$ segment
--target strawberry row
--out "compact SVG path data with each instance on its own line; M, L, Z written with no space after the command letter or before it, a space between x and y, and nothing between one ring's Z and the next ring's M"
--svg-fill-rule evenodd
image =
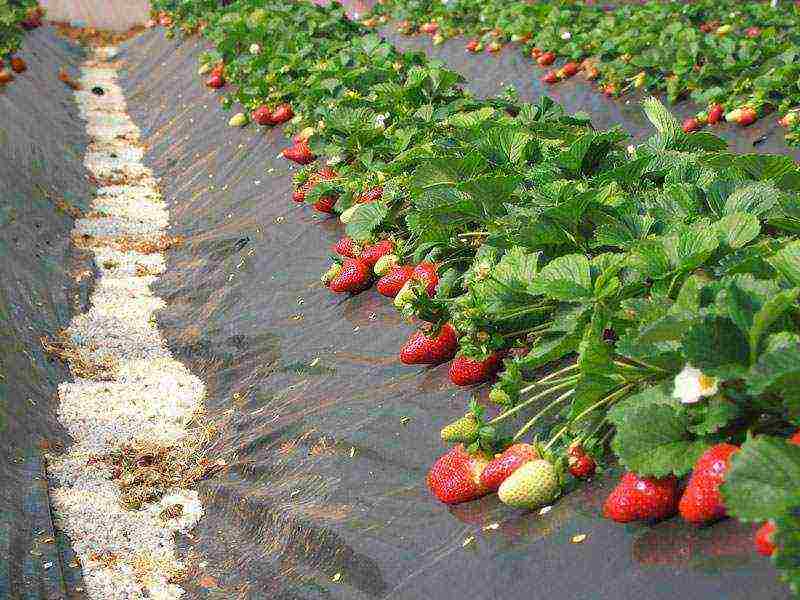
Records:
M294 200L343 220L347 234L334 246L335 260L322 279L334 293L361 293L373 283L406 317L424 323L399 351L402 363L435 364L451 360L450 378L461 386L496 377L488 402L471 401L464 417L442 428L442 440L455 445L433 464L427 480L434 495L445 503L464 502L494 490L505 504L529 509L552 501L578 479L591 477L610 450L628 471L605 511L618 521L669 516L680 503L678 480L703 471L701 458L722 443L742 448L732 456L724 487L726 513L739 519L775 523L776 556L793 557L795 497L788 491L779 502L759 503L750 491L759 481L775 479L774 488L800 482L800 449L784 441L798 421L793 383L800 374L800 310L800 170L789 157L729 154L724 142L709 132L688 132L653 98L642 103L656 133L644 144L630 147L622 130L595 131L584 117L568 115L546 97L534 105L518 103L513 93L477 100L463 89L461 77L419 54L402 53L349 19L340 5L282 4L244 0L216 9L158 0L155 7L170 10L169 21L187 32L202 30L217 46L200 58L211 88L224 89L223 106L241 105L230 126L271 126L291 114L285 126L294 137L282 156L302 166L295 178ZM618 512L615 505L642 504L654 494L670 500L669 510ZM789 577L800 574L782 562Z
M547 84L555 84L582 70L587 80L596 80L605 95L616 96L637 90L665 92L672 103L688 97L709 108L686 120L685 126L691 131L715 122L711 112L722 106L727 120L745 127L771 111L781 112L780 125L788 129L787 140L792 146L800 143L796 106L800 105L800 97L794 84L799 70L794 59L799 44L794 32L800 24L800 3L776 9L766 2L750 3L710 0L686 3L647 2L601 6L592 1L567 3L555 2L538 3L466 0L407 2L398 0L381 0L363 22L372 27L388 23L390 17L396 20L397 31L409 35L419 33L431 35L434 45L458 35L474 36L466 43L467 52L498 52L510 41L521 45L524 52L542 66L550 66L560 56L567 61L560 69L549 71L540 79Z
M27 65L21 57L13 55L19 49L24 32L41 26L44 13L43 9L34 1L26 1L20 3L0 4L0 88L14 80L15 74L20 74L27 70ZM4 64L7 59L8 65Z

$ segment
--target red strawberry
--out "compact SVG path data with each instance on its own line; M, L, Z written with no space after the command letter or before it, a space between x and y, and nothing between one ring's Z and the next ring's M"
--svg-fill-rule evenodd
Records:
M788 113L778 120L779 125L786 128L790 127L798 121L798 117L800 117L800 113L797 111L793 111Z
M569 456L569 471L574 477L582 479L588 478L595 474L596 464L593 458L584 453L578 456Z
M437 265L429 262L421 262L414 269L414 273L413 277L415 280L426 284L426 291L429 296L434 296L438 282Z
M799 428L788 440L788 442L796 445L800 445L800 430Z
M314 161L316 157L312 152L306 141L301 141L288 148L287 148L282 151L282 155L287 159L302 165L308 164Z
M216 75L223 76L224 74L224 63L220 62L213 67L210 73L212 75Z
M291 105L287 103L284 103L277 106L271 115L271 120L276 124L281 124L286 122L293 118L294 114Z
M330 290L336 293L356 293L368 287L371 273L370 267L358 259L349 258L344 261L340 273L330 281L329 286Z
M206 85L211 88L216 89L222 88L225 84L224 77L220 74L212 73L206 82Z
M538 59L543 53L543 52L540 48L536 47L533 47L531 51L531 57L535 59Z
M722 443L711 447L697 460L685 492L680 500L679 507L680 514L686 521L697 524L701 524L720 519L726 515L719 489L730 463L731 455L740 450L736 445Z
M481 360L475 360L462 355L456 357L451 364L449 372L449 377L452 383L461 386L466 386L478 384L486 381L492 378L497 372L502 364L503 353L499 352L495 352Z
M715 103L710 107L708 111L707 122L710 124L716 124L723 118L724 114L724 109L722 105Z
M573 76L577 73L579 69L579 65L574 62L569 62L564 64L560 71L560 72L564 78L568 78Z
M337 197L334 195L327 195L319 198L313 205L314 209L321 213L331 214L335 211L333 209L337 201Z
M683 121L682 128L685 133L689 133L697 131L701 129L702 125L700 121L695 117L688 117Z
M748 38L755 38L760 36L761 32L760 28L755 26L753 26L746 29L745 33Z
M657 520L671 516L677 510L678 498L677 480L673 475L661 479L641 477L632 472L627 472L622 477L619 483L607 498L603 508L603 515L607 518L623 523L639 520Z
M466 45L466 51L473 53L480 52L481 44L479 39L475 38L470 40Z
M19 57L12 57L10 60L10 64L11 68L15 73L19 74L25 72L27 69L27 65L23 59Z
M412 334L400 350L399 357L401 362L408 365L419 364L437 364L449 360L454 356L458 346L458 340L456 331L448 322L437 331L430 329L426 331L420 330Z
M356 201L358 203L370 203L382 199L383 188L381 186L377 186L369 189L365 191L359 195Z
M438 458L432 466L427 475L427 484L432 493L442 502L448 504L456 504L469 501L485 495L489 491L481 484L480 477L488 462L488 457L482 454L471 455L467 452L462 444L458 444L445 454Z
M0 86L4 85L12 81L13 81L14 77L13 73L7 69L0 69Z
M541 54L537 59L537 63L541 66L549 66L555 61L556 57L555 52L549 51Z
M567 454L570 457L578 457L583 456L587 453L579 442L574 442L568 447Z
M424 33L431 34L435 34L438 30L438 23L434 22L428 22L420 25L420 30Z
M496 491L505 479L513 473L518 468L528 461L539 458L538 454L532 445L524 443L513 444L501 453L496 455L486 467L481 474L481 483L490 491Z
M334 252L346 257L353 258L355 257L355 242L349 236L345 236L340 239L333 247Z
M758 116L755 110L750 107L744 107L735 109L728 113L725 117L727 121L736 123L742 126L748 126L757 120Z
M556 84L559 80L558 76L555 71L551 70L541 77L540 81L547 84Z
M266 105L261 105L252 112L252 120L258 124L263 126L274 125L275 123L272 118L272 110Z
M396 265L390 269L390 271L379 279L376 285L377 291L381 294L387 297L394 298L403 286L413 275L413 267L406 265Z
M776 529L774 523L767 521L756 532L754 540L757 552L764 556L772 556L775 550L775 546L772 537Z
M617 93L616 86L613 84L606 84L602 89L602 93L606 96L612 96L616 94Z
M370 266L370 268L374 267L377 261L383 256L394 252L394 243L389 240L381 240L375 244L369 245L364 247L360 255L361 260Z

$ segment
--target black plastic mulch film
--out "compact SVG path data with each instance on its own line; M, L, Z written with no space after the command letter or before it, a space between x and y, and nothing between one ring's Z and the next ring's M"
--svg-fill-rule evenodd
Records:
M168 303L157 319L176 357L207 383L206 414L220 428L209 454L231 465L199 487L207 515L180 546L200 565L184 584L189 598L315 599L672 599L772 600L789 597L767 561L752 553L752 529L730 520L702 530L672 520L653 527L619 526L597 516L614 473L562 499L545 515L511 511L492 497L447 509L425 490L425 471L442 451L438 428L462 413L468 393L448 384L445 366L427 369L403 367L396 359L397 349L412 330L374 289L349 299L333 295L318 283L332 245L342 234L342 226L290 201L292 167L276 155L287 144L280 130L229 127L217 95L204 88L195 71L205 42L166 40L162 30L150 30L122 46L120 78L132 117L142 131L147 163L158 177L171 213L171 234L185 236L185 244L168 252L168 268L155 290ZM0 599L79 597L80 579L67 548L52 530L38 446L67 441L55 418L55 388L68 374L42 354L39 337L64 327L74 313L83 311L92 277L75 281L91 264L68 244L71 219L54 205L59 198L84 209L93 194L81 162L87 139L70 90L56 79L59 67L79 65L83 54L45 26L25 41L30 73L0 92L0 419ZM529 63L513 51L486 57L465 56L459 40L432 51L465 76L476 93L489 94L513 83L526 101L542 92ZM585 85L569 82L550 92L571 111L586 110L600 129L621 122L637 139L648 132L637 105L606 100ZM752 141L768 136L758 150L787 152L767 119L731 136L738 151L752 151ZM427 40L396 39L400 47L425 47ZM570 541L582 532L589 535L580 545Z

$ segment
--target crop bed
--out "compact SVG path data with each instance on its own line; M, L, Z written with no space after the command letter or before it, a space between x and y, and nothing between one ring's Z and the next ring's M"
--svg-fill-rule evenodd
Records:
M622 130L595 131L585 116L570 116L546 97L534 105L519 103L513 93L480 100L464 91L462 77L417 53L402 53L347 17L339 5L234 3L222 8L211 2L178 3L155 1L161 24L189 34L201 30L217 47L202 56L200 70L209 87L228 90L222 104L243 107L229 119L231 127L286 125L294 140L282 156L305 167L296 177L295 200L345 221L347 233L334 248L336 256L322 280L333 292L356 295L377 280L377 291L393 300L402 315L422 325L399 351L405 364L433 364L452 360L449 374L454 385L473 385L497 378L486 403L471 401L463 418L442 428L442 440L456 444L433 465L427 479L433 493L448 504L467 502L498 488L501 501L515 507L540 508L576 486L612 455L629 471L607 500L603 514L618 521L662 519L679 512L686 521L705 524L727 515L764 525L755 541L759 552L771 555L793 588L798 576L800 449L787 438L799 424L796 391L799 347L797 299L800 294L800 171L789 156L731 154L722 140L707 132L687 132L656 99L647 99L642 107L655 132L647 142L633 147Z

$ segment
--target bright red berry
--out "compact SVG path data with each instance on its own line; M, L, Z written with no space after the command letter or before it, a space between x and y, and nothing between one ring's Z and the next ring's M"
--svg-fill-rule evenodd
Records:
M276 124L281 124L286 122L293 118L294 114L291 105L287 103L284 103L277 106L271 115L271 120Z
M394 243L389 240L382 240L374 244L365 246L360 255L361 260L367 264L372 268L382 256L394 253Z
M437 364L452 359L458 347L458 340L456 330L448 323L442 326L438 331L430 329L426 331L420 330L412 334L401 348L399 355L400 361L405 364Z
M469 52L475 53L479 51L480 47L480 40L476 38L468 41L466 45L466 50Z
M762 555L767 557L772 556L775 550L775 545L773 541L773 535L776 529L775 524L769 521L763 524L756 532L754 540L757 552Z
M211 88L216 89L222 88L225 84L224 77L220 74L216 73L212 73L206 82L206 85Z
M337 201L337 197L334 195L326 195L320 197L313 205L314 209L321 213L331 214L335 211L333 209Z
M537 63L541 66L549 66L555 61L556 57L555 53L551 51L543 53L537 57Z
M384 296L394 298L407 281L412 278L414 269L410 266L406 265L395 265L390 271L381 277L376 284L377 291Z
M275 124L272 118L272 111L269 107L265 105L261 105L253 111L251 116L253 121L262 126L273 125Z
M693 117L688 117L683 121L682 128L685 133L689 133L697 131L703 127L701 123L697 118Z
M425 23L420 26L420 30L424 33L431 34L435 34L438 30L438 23L432 21Z
M556 84L559 80L558 76L555 71L551 71L546 72L540 79L543 83L550 84Z
M345 293L343 292L355 293L359 292L369 286L371 271L370 267L358 259L353 258L349 258L344 261L341 270L338 275L331 280L329 284L330 290L336 293Z
M724 115L724 107L716 102L709 108L708 113L707 122L710 124L716 124L721 121Z
M673 476L662 478L654 478L640 477L632 472L627 472L622 477L619 483L607 498L603 508L603 515L607 518L623 523L640 520L659 520L673 515L677 511L678 497L677 479Z
M705 523L720 519L725 516L725 510L719 490L730 463L730 456L739 451L739 447L731 444L723 443L710 447L697 461L685 491L680 500L679 507L680 514L686 521L697 524Z
M596 468L596 464L593 458L585 453L579 456L569 456L569 470L572 475L577 478L584 479L589 478L594 475Z
M349 236L345 236L339 239L333 247L333 251L343 256L351 258L355 258L355 242Z
M449 374L449 378L455 385L464 386L474 385L487 381L493 377L502 365L503 353L495 352L480 360L476 360L462 355L456 357L450 365Z
M356 201L358 203L370 203L382 199L383 188L381 186L377 186L369 189L365 191L359 195Z
M312 152L306 141L301 141L287 148L282 151L282 155L287 159L302 165L308 164L314 161L316 157Z
M442 502L448 504L455 504L470 501L480 497L488 493L488 489L481 483L481 474L489 461L487 456L480 454L472 455L467 452L463 444L458 444L449 451L437 459L429 470L427 477L427 484L432 493Z
M539 458L538 454L532 445L524 443L517 443L510 446L501 453L496 455L488 464L481 474L481 483L490 491L496 491L505 480L518 468L527 462L531 460Z
M10 64L11 68L15 73L19 74L25 72L27 69L27 64L22 58L18 57L12 57L10 60Z
M745 33L748 38L755 38L760 36L761 32L760 28L755 26L751 26L745 30Z
M416 281L420 281L426 285L426 291L429 297L434 297L438 283L437 265L429 262L421 262L414 269L414 273L413 277Z
M561 71L563 77L568 78L573 76L578 73L579 67L578 63L572 62L568 62L562 66Z
M800 429L798 429L788 440L788 442L796 445L800 445Z

